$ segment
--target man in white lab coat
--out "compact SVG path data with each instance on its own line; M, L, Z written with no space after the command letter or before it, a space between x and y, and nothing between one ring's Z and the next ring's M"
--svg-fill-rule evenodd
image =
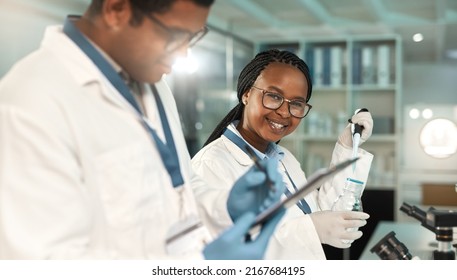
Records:
M145 259L192 258L223 259L262 258L268 239L281 216L281 212L264 226L258 239L248 242L243 239L259 208L257 204L237 205L237 196L244 196L277 199L278 195L263 192L265 175L255 168L235 185L238 191L228 196L227 211L236 218L234 227L213 240L206 227L200 221L190 183L203 184L192 171L174 99L162 76L170 72L173 61L206 33L205 23L212 0L141 1L137 0L93 0L87 12L81 17L67 17L64 26L52 26L47 28L40 48L15 65L0 83L0 259ZM271 177L275 175L274 161L264 163Z

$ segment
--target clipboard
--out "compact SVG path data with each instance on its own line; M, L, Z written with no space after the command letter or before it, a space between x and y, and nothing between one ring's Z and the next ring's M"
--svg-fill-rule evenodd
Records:
M288 208L294 205L302 198L319 187L325 180L329 179L329 177L346 168L359 159L359 156L345 161L334 166L327 168L322 168L318 170L310 176L305 184L295 192L291 195L280 201L274 204L264 211L262 213L258 214L252 226L253 227L260 225L264 223L276 213L282 207Z

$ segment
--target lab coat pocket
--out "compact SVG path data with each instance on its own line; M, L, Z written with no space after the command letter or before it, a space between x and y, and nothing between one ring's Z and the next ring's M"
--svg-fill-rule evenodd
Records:
M136 227L140 227L146 225L145 221L156 215L159 210L163 208L162 201L159 194L155 193L153 187L153 175L154 166L150 150L142 143L135 143L110 151L97 157L96 162L100 195L108 224L112 228L119 230L132 230Z

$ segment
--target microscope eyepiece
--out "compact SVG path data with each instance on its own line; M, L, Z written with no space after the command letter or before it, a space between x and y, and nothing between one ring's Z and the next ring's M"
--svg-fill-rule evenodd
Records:
M424 222L426 219L426 212L415 206L408 205L407 203L403 203L400 209L402 211L408 215L416 219L421 222Z
M409 252L408 248L401 242L395 237L395 232L391 231L374 246L371 248L370 252L374 253L383 260L411 260L412 256Z

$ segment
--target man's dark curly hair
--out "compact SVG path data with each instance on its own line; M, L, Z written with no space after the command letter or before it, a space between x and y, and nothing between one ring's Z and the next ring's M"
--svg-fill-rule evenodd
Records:
M133 17L132 18L132 24L135 25L141 23L145 14L159 13L164 13L168 11L176 0L129 0L131 4L132 8ZM104 0L92 0L92 1L89 7L89 14L92 16L96 15L100 13L103 5ZM210 7L214 2L214 0L190 0L199 6L206 7Z

